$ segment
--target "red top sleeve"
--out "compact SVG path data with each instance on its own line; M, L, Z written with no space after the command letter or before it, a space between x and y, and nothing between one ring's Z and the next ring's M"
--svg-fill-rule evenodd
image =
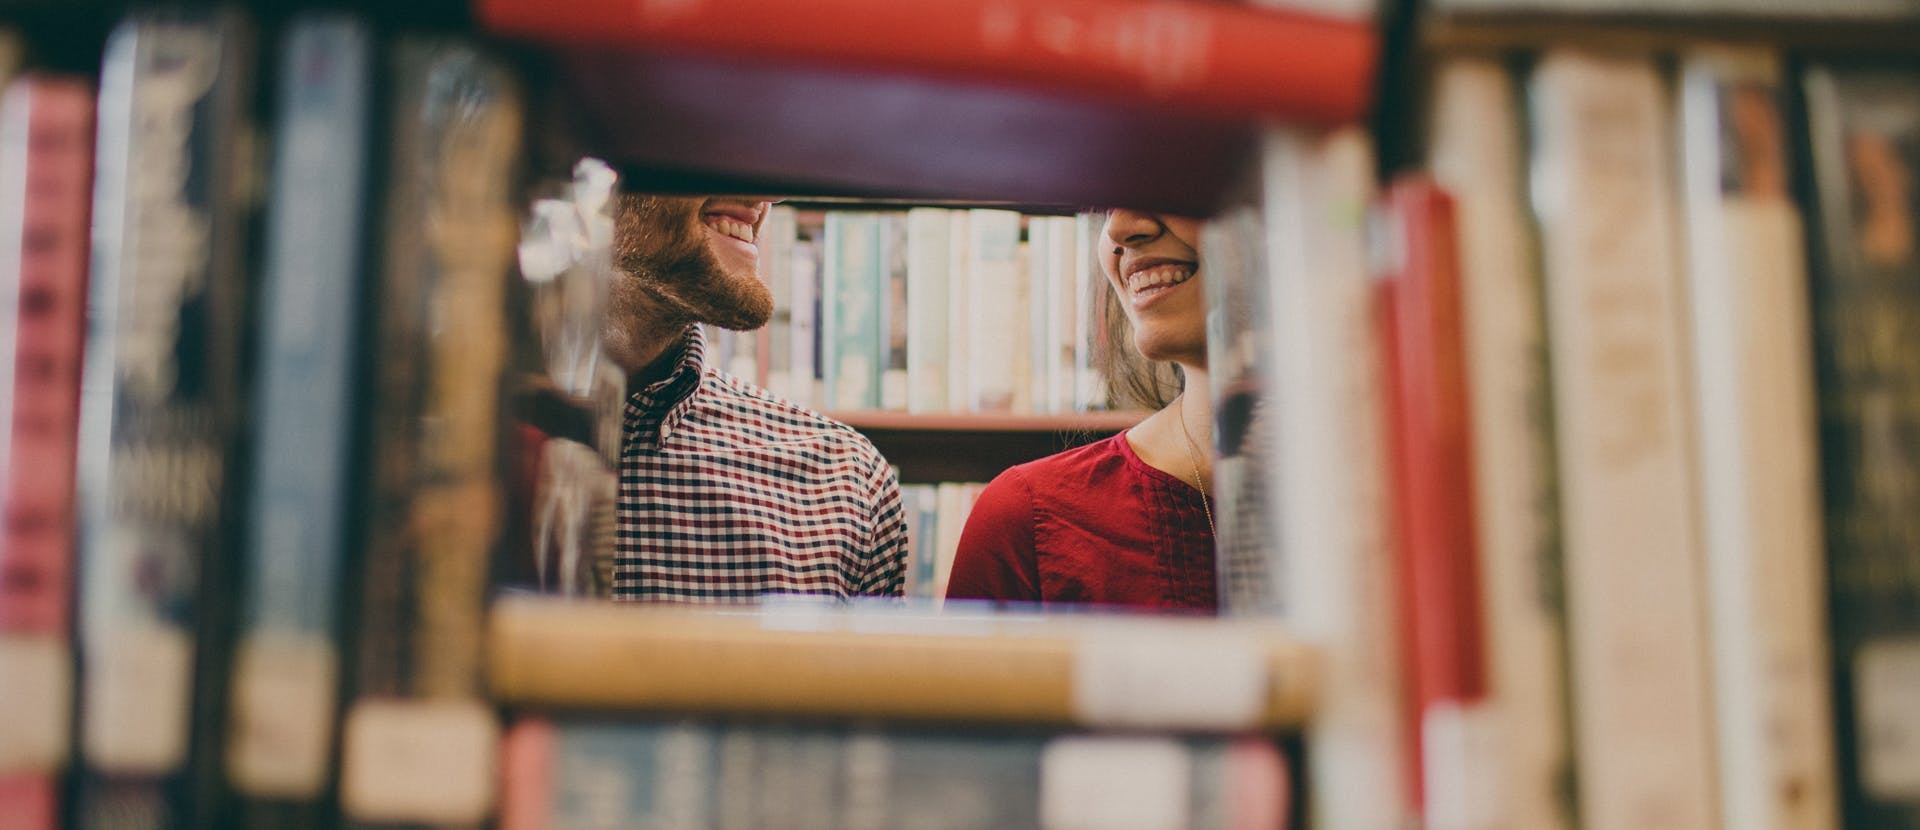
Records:
M1021 469L1015 468L1005 471L982 489L968 516L954 560L946 594L947 598L1037 602L1041 600L1040 580L1037 564L1032 489Z

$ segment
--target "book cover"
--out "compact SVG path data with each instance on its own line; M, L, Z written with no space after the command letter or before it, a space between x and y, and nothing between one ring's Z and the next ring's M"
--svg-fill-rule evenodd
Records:
M1375 291L1366 257L1365 216L1374 198L1372 146L1364 131L1349 129L1326 134L1276 129L1266 140L1260 177L1264 222L1261 239L1271 268L1272 377L1286 393L1275 398L1273 488L1267 510L1282 519L1275 542L1277 577L1248 613L1279 615L1291 629L1325 648L1326 684L1322 707L1304 735L1314 749L1305 760L1308 788L1305 799L1312 826L1397 829L1413 818L1400 688L1402 668L1385 472L1385 388L1380 374Z
M958 77L1215 114L1270 116L1325 123L1349 122L1363 116L1370 102L1377 36L1368 21L1287 9L1159 0L1051 0L1014 4L984 0L961 0L930 6L906 6L870 0L817 0L807 3L757 3L746 0L708 0L695 4L636 4L630 0L589 0L556 9L532 0L483 0L476 9L479 23L493 33L546 43L643 46L834 65L869 71Z
M963 284L968 292L967 343L969 348L967 394L963 411L1012 413L1029 392L1018 385L1028 364L1031 333L1027 295L1030 285L1021 263L1021 215L1016 211L996 209L969 210L967 268Z
M1717 823L1709 652L1685 365L1683 264L1679 260L1671 103L1651 61L1558 50L1545 55L1530 79L1534 207L1541 235L1563 532L1580 825L1596 830L1710 827Z
M1232 731L1295 727L1313 710L1320 676L1318 656L1270 621L1080 615L1048 616L970 612L949 601L943 614L879 604L842 609L808 601L754 610L717 611L515 596L495 603L487 639L490 675L495 699L512 706L628 712L742 714L829 719L870 719ZM780 683L766 683L770 664L780 667Z
M372 290L371 342L380 359L369 389L373 464L361 486L358 508L367 527L351 625L358 634L342 729L341 805L348 820L359 823L475 823L492 811L497 726L483 680L483 626L489 570L503 507L498 455L506 325L503 302L515 253L524 108L516 78L478 48L457 40L410 38L390 50L391 131L383 205L383 245Z
M880 215L871 212L829 211L823 224L822 329L822 378L827 392L826 409L875 409L880 405L881 357L885 340L881 324L886 272L883 268Z
M772 723L685 720L653 721L526 717L515 723L508 744L509 785L505 829L623 827L838 828L1109 828L1273 828L1283 826L1290 795L1286 757L1272 740L1255 737L1188 737L1047 732L1036 733L946 732L895 728L825 728Z
M359 379L355 370L366 261L364 235L374 46L365 28L352 19L315 17L292 24L277 56L279 114L274 125L273 189L267 206L258 320L260 372L253 403L255 464L246 478L250 513L239 563L240 615L230 692L225 772L230 786L242 799L291 811L277 814L282 821L321 822L333 768L341 654L339 609L343 595Z
M1075 362L1078 345L1086 336L1086 330L1079 325L1084 305L1080 288L1088 267L1096 261L1091 248L1084 243L1079 216L1042 216L1034 221L1051 228L1052 251L1045 276L1046 308L1044 348L1038 350L1046 364L1045 396L1036 398L1036 407L1045 412L1062 414L1084 411L1076 405L1077 380Z
M767 355L764 362L765 388L777 397L794 400L796 368L795 351L796 299L795 250L798 239L797 214L792 206L776 205L769 209L759 236L761 274L773 297L773 314L766 327Z
M95 96L87 82L64 76L28 75L8 83L0 101L0 281L0 464L0 679L0 814L15 816L20 828L55 827L56 790L69 753L74 652L72 626L75 553L75 463L86 301Z
M1491 708L1488 701L1471 448L1469 384L1453 200L1428 177L1407 174L1389 185L1377 207L1379 306L1386 378L1393 507L1409 725L1419 769L1414 794L1425 822L1432 827L1471 828L1497 823L1500 804L1484 795L1488 774L1485 742L1492 737Z
M1680 106L1698 467L1712 642L1721 812L1728 827L1832 829L1837 825L1817 444L1804 237L1788 179L1789 134L1785 125L1779 59L1766 51L1699 49L1683 57Z
M942 208L917 207L908 210L907 303L907 336L908 410L915 413L944 412L949 409L949 313L950 281L957 278L951 271L951 211Z
M802 239L794 243L792 260L793 296L793 324L791 332L792 376L790 399L799 405L811 407L823 405L820 356L822 302L821 292L822 260L820 242L815 239Z
M970 302L974 289L972 282L972 212L967 210L954 210L949 215L949 238L947 321L948 337L946 374L947 380L947 412L971 412L972 390L972 329L974 325Z
M1525 208L1524 127L1517 100L1517 79L1499 61L1461 56L1444 62L1436 75L1428 157L1433 176L1454 197L1467 364L1476 540L1480 564L1489 701L1502 723L1500 744L1492 758L1512 826L1556 830L1573 827L1570 715L1566 703L1565 611L1562 588L1546 349L1535 238Z
M1920 221L1912 190L1920 169L1920 87L1913 71L1880 71L1816 65L1803 77L1810 141L1815 231L1810 284L1825 516L1833 689L1842 815L1846 827L1920 828L1920 709L1912 704L1920 690L1920 498L1920 362L1912 345L1920 340Z
M74 821L83 826L208 823L220 815L221 754L232 616L232 563L238 538L237 476L244 468L250 280L246 266L252 194L248 148L252 37L249 23L237 13L203 11L141 12L118 24L104 46L98 104L86 356L83 369L78 458L79 568L79 775Z

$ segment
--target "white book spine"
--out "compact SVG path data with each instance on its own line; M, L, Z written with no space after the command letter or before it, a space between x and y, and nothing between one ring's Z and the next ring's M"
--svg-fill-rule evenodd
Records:
M761 274L774 300L773 316L768 325L769 346L766 387L771 394L792 400L794 396L794 330L798 314L795 304L794 247L797 240L797 214L794 208L782 204L770 207L759 236Z
M973 292L972 280L971 235L972 216L970 211L956 210L949 215L949 278L948 327L949 341L947 354L948 412L970 411L972 366L970 298Z
M1275 396L1279 467L1269 510L1280 519L1280 606L1291 626L1321 646L1328 658L1323 708L1308 729L1311 826L1360 830L1396 830L1413 819L1400 696L1400 659L1391 544L1382 518L1388 516L1382 379L1378 378L1373 286L1365 263L1364 212L1372 197L1371 147L1358 129L1321 136L1280 130L1268 137L1264 155L1268 255L1274 281L1269 315L1276 337L1277 384L1286 393Z
M1048 217L1044 221L1051 225L1054 244L1047 281L1049 316L1047 356L1051 378L1048 393L1050 411L1060 413L1074 412L1077 382L1075 371L1076 342L1081 333L1076 324L1081 303L1076 291L1081 263L1092 260L1082 241L1076 217Z
M1837 809L1825 625L1823 548L1817 470L1816 428L1802 226L1787 188L1787 130L1780 113L1778 60L1764 51L1695 52L1684 64L1681 108L1702 504L1714 662L1722 808L1726 826L1764 830L1812 830L1836 827Z
M793 321L791 331L791 382L788 394L792 401L802 406L813 406L822 398L817 394L819 329L820 323L820 278L822 270L818 262L818 241L798 241L793 245L791 271L792 285Z
M1662 82L1649 60L1611 59L1560 50L1544 57L1531 80L1536 132L1533 189L1541 222L1563 518L1581 825L1594 830L1703 830L1717 825L1704 606L1681 328L1683 279L1676 236L1669 108Z
M951 211L939 208L921 207L908 210L908 410L916 413L943 412L948 409L949 322L951 250Z
M1048 344L1052 342L1051 333L1051 266L1058 243L1045 216L1028 216L1025 221L1028 237L1026 263L1028 307L1028 384L1027 397L1030 411L1037 413L1050 413L1052 374L1052 364Z
M1092 411L1106 409L1105 385L1095 368L1093 353L1102 332L1098 330L1098 317L1094 312L1095 304L1103 295L1105 277L1095 255L1101 243L1100 236L1104 220L1100 214L1086 213L1076 218L1076 238L1084 248L1073 272L1074 358L1074 407L1076 411Z
M1002 210L978 209L970 211L969 278L970 304L978 313L969 315L970 372L968 410L976 412L1013 412L1017 398L1025 397L1016 384L1018 365L1026 361L1023 332L1029 327L1023 297L1026 280L1020 265L1019 234L1020 213Z
M1558 573L1556 531L1551 508L1552 444L1546 409L1545 345L1530 231L1525 214L1521 126L1511 76L1497 60L1468 58L1451 60L1440 69L1436 83L1429 163L1434 177L1456 200L1474 468L1491 707L1503 724L1498 763L1509 827L1554 830L1569 828L1573 818L1561 789L1571 761L1565 694L1564 617L1549 582Z

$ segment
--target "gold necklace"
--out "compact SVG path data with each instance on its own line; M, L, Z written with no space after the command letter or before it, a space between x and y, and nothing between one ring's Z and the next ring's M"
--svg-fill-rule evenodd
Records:
M1200 469L1197 444L1192 438L1186 426L1184 418L1184 393L1177 400L1177 416L1186 445L1194 476L1194 482L1202 497L1203 511L1206 517L1210 533L1217 537L1217 532L1210 509L1208 495Z

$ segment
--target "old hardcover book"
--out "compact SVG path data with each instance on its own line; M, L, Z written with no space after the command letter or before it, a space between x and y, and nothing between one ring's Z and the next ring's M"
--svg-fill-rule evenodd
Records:
M1685 361L1683 267L1677 230L1671 106L1652 61L1560 50L1545 55L1530 80L1535 206L1540 225L1563 523L1580 825L1597 830L1711 827L1717 819L1705 597Z
M885 607L841 609L814 603L735 611L636 606L512 596L495 604L488 634L489 668L495 697L508 705L662 713L754 714L834 719L871 718L931 721L1233 731L1295 727L1312 711L1320 677L1318 656L1272 622L1139 617L994 615L949 602L944 613Z
M1817 439L1803 233L1791 193L1779 60L1765 51L1697 51L1684 57L1680 105L1689 273L1696 434L1712 644L1720 801L1726 826L1810 830L1837 827L1817 451Z
M379 356L369 391L373 463L359 489L366 532L352 624L358 639L343 724L341 803L347 819L357 823L467 824L480 822L492 810L497 726L483 686L482 641L488 577L504 504L499 468L502 380L507 334L503 302L515 253L524 108L515 76L481 50L459 40L406 39L392 49L390 157L383 211L383 248L372 290L372 347Z
M956 77L1198 111L1337 123L1360 118L1370 100L1377 37L1369 21L1296 10L1180 0L1049 0L1009 5L988 0L955 0L934 5L901 5L875 0L820 0L805 4L769 4L730 0L668 6L636 5L630 0L591 0L554 8L534 0L485 0L476 7L481 24L495 33L550 43L643 46L830 64L881 73Z
M81 79L29 74L10 83L0 98L0 409L0 591L0 739L0 812L22 828L55 828L60 777L68 759L74 652L71 630L76 555L74 486L78 412L85 317L95 98L92 88Z
M238 539L238 475L243 468L250 284L246 263L252 197L248 113L252 72L250 25L235 13L199 10L139 13L117 26L105 45L99 97L89 305L90 331L83 377L79 447L80 573L80 760L76 822L82 826L188 826L211 823L220 815L221 755L232 616L232 564Z
M1565 604L1563 599L1545 335L1534 234L1525 207L1524 133L1514 74L1496 60L1462 56L1445 61L1436 77L1428 157L1433 175L1455 200L1473 467L1473 497L1483 610L1488 699L1502 724L1489 775L1502 783L1507 820L1515 827L1564 830L1573 826L1570 714L1566 704Z
M1824 496L1833 681L1842 811L1845 827L1920 828L1920 690L1920 453L1920 268L1920 218L1911 191L1920 167L1920 78L1912 71L1878 71L1815 65L1804 78L1811 143L1816 226L1811 286Z
M351 492L360 383L356 369L367 248L364 244L374 43L364 26L345 17L311 17L290 26L278 62L279 113L274 125L273 191L267 205L259 315L260 373L254 401L254 465L247 478L250 515L239 567L240 611L228 713L225 774L244 811L237 817L259 826L316 826L326 820L335 759L336 715L341 674L340 607L346 586Z

